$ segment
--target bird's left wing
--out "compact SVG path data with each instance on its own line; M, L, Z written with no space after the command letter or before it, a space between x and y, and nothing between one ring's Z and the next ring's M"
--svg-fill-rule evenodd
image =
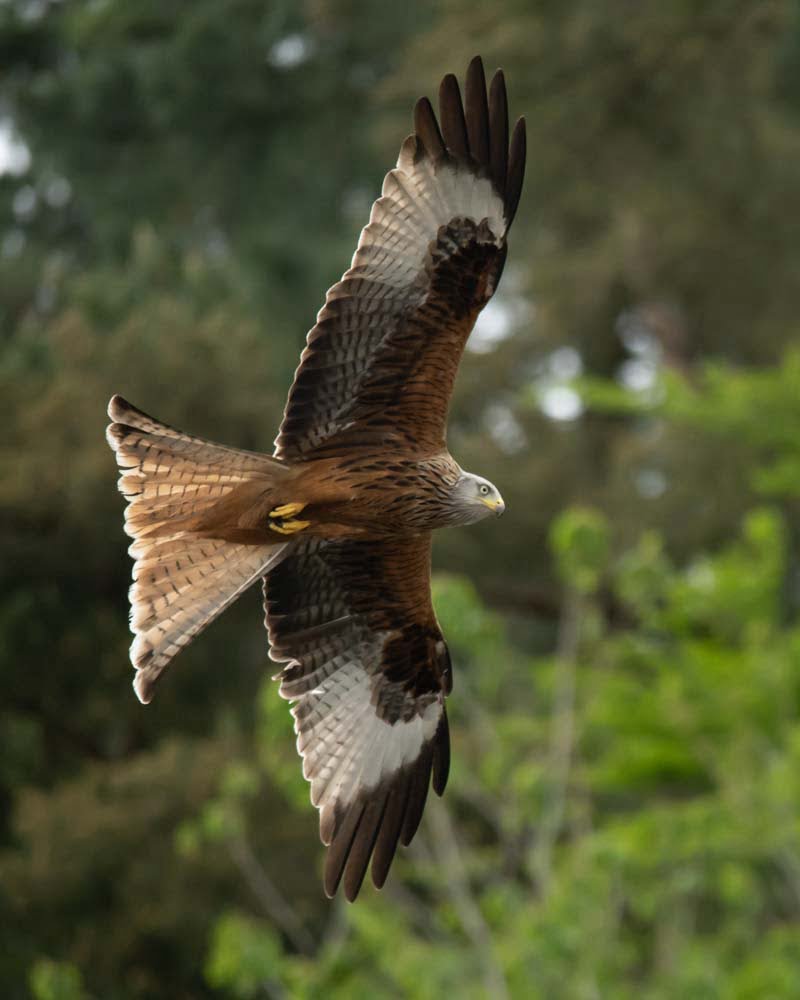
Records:
M505 261L507 233L516 212L525 166L525 120L517 121L509 146L506 90L502 71L496 73L487 92L481 60L475 57L467 72L464 103L455 76L445 76L439 92L440 124L426 97L415 106L415 132L403 143L396 168L386 176L381 197L374 204L348 272L330 290L309 336L288 399L276 446L275 456L296 462L313 452L341 453L363 444L438 449L444 446L449 402L460 357L477 315L495 291Z
M311 783L311 801L320 811L320 837L328 847L324 878L325 891L332 897L343 877L346 898L355 899L372 856L372 880L378 888L383 885L398 842L409 844L420 822L432 774L435 792L443 794L449 767L449 738L444 699L451 686L449 654L430 603L430 534L400 540L382 541L304 541L265 578L265 605L272 660L288 663L279 675L281 695L292 702L298 750L303 758L303 774Z

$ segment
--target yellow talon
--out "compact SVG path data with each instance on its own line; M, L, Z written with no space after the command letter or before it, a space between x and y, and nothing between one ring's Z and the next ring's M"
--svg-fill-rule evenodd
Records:
M273 531L284 534L291 534L302 530L306 528L310 525L311 521L292 520L285 521L281 524L271 524L270 526Z
M268 514L272 518L282 518L291 517L296 514L301 512L307 504L303 503L292 502L275 508ZM306 527L306 523L303 523L302 527Z

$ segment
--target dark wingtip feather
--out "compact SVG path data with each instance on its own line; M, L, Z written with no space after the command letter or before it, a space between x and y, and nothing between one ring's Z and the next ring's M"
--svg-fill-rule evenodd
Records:
M466 74L465 92L466 122L471 155L479 165L488 169L490 164L489 121L486 85L483 64L480 56L475 56L470 63Z
M524 117L520 117L516 122L511 139L505 207L505 215L509 227L515 217L520 197L524 178L526 158L526 125Z
M378 837L374 849L371 873L373 884L379 889L383 887L396 850L407 807L410 779L407 767L401 774L390 791Z
M489 93L490 156L492 181L500 196L505 200L508 162L508 120L507 97L503 71L499 68L492 78Z
M419 826L426 802L430 780L433 752L433 742L424 745L414 767L410 780L408 798L405 815L400 835L400 840L403 846L409 846Z
M366 805L357 831L350 848L344 872L344 892L347 900L352 903L358 895L384 819L388 796L387 790L382 795L377 788L373 797Z
M446 154L445 147L433 109L427 97L418 99L414 109L414 126L417 134L429 154L435 159L442 159Z
M465 159L469 154L469 142L460 91L456 77L452 74L447 74L441 81L439 92L439 100L441 127L443 138L448 150L461 159Z
M354 803L345 816L343 821L334 835L327 852L325 863L323 882L325 894L330 898L334 898L345 869L346 864L364 812L365 804L363 800Z
M438 726L434 739L434 746L432 776L432 782L435 793L440 797L444 793L449 775L450 761L450 750L449 725L446 711L443 711L442 718Z

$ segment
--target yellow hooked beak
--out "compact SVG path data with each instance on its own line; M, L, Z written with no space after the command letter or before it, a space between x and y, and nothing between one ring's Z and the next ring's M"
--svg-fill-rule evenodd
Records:
M499 516L505 511L505 505L502 498L495 499L481 498L482 502L497 516Z

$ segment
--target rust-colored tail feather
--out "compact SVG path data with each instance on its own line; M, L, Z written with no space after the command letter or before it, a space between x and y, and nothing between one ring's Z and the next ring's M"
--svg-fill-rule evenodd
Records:
M113 423L107 428L107 438L117 457L120 470L119 488L128 501L125 517L126 532L134 539L128 551L135 560L130 594L131 628L135 636L130 653L136 672L134 688L142 703L151 701L154 685L173 657L239 596L282 558L286 543L246 544L200 534L195 528L221 500L243 484L262 484L265 491L288 472L285 464L263 455L233 449L187 435L144 414L120 397L114 395L107 410Z

